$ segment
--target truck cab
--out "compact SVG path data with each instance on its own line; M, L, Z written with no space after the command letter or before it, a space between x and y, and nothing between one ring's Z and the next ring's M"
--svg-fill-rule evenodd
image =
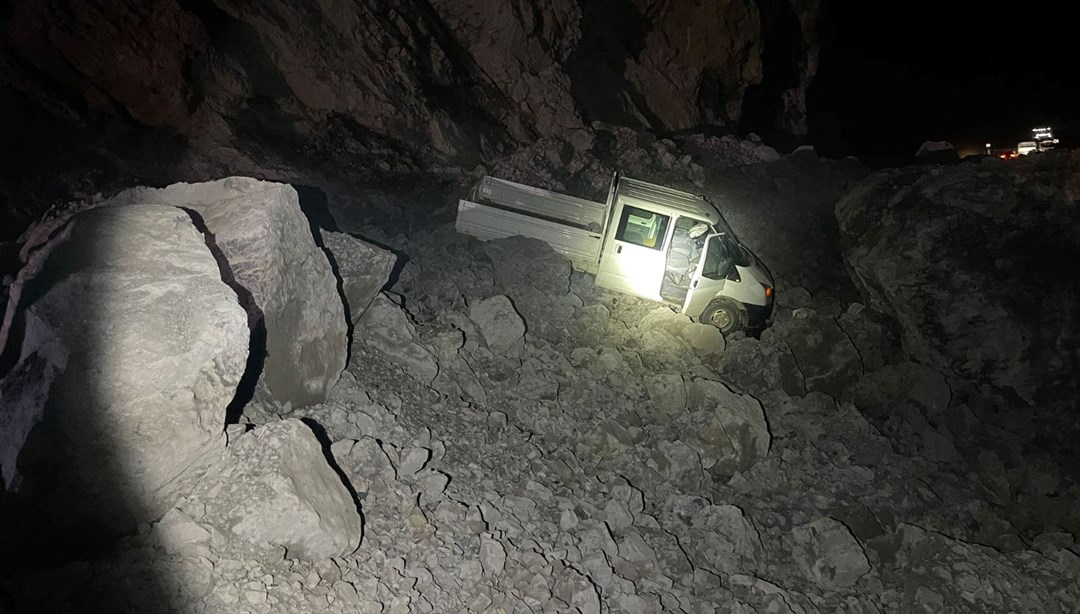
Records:
M741 245L733 231L714 206L703 197L626 177L615 176L607 209L611 216L605 236L596 279L598 285L675 306L682 312L701 321L715 325L725 333L740 329L761 329L771 315L774 299L773 280L765 267L750 250ZM702 225L706 231L693 239L697 244L687 261L690 269L684 279L674 279L671 265L676 234Z
M739 241L716 207L701 196L615 174L604 204L490 177L483 177L467 198L459 200L456 228L460 232L484 239L521 235L543 240L568 258L577 269L596 275L596 285L650 300L670 304L694 319L717 326L723 332L763 329L772 313L774 294L772 277L758 258ZM687 243L690 228L698 233Z

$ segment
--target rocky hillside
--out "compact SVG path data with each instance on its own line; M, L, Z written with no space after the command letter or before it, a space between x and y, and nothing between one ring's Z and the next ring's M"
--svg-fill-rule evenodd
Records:
M5 420L0 461L10 491L0 497L0 521L21 530L0 532L0 602L17 611L277 612L774 612L1073 612L1080 606L1078 483L1007 393L920 351L901 309L921 295L883 301L856 277L872 308L815 272L841 249L819 232L788 232L793 225L828 230L819 212L850 172L804 153L789 159L708 173L702 185L730 200L732 215L758 221L749 237L784 232L783 248L824 258L775 260L779 291L774 323L759 338L727 336L660 306L603 290L542 243L518 238L480 244L437 218L405 235L359 224L346 233L307 231L292 188L237 178L206 185L135 191L58 210L29 235L27 266L12 285L16 362L0 382ZM1040 194L1050 211L1077 200L1070 158L1061 155L1026 167L974 166L875 173L839 206L841 225L831 231L855 271L872 255L895 259L890 242L862 252L878 236L851 225L864 203L890 203L898 220L907 207L952 206L938 187L913 200L905 179L979 176L979 185L1016 186ZM675 145L661 142L634 151L656 172L692 182L694 167L662 155ZM304 365L312 396L295 398L298 373L271 363ZM927 324L924 336L950 348L949 328ZM917 216L902 224L930 242L933 227ZM97 251L81 241L100 227L114 229ZM186 428L187 438L169 437L170 429L223 422L226 430ZM754 144L714 145L715 151L751 155ZM342 327L348 328L347 368L339 370ZM972 246L934 243L937 257ZM240 304L210 308L231 288ZM229 228L263 229L231 243ZM125 236L148 238L125 250ZM267 353L269 338L284 344Z
M816 69L818 2L784 1L764 14L749 0L698 3L658 2L651 0L520 0L495 4L470 0L325 2L217 0L178 0L149 3L35 0L0 4L0 108L4 113L2 174L5 239L15 236L52 200L138 182L163 185L178 180L198 181L237 173L316 187L338 199L364 204L364 189L402 173L474 166L509 154L541 137L566 137L598 121L663 132L714 127L729 131L738 127L748 87L761 108L774 109L762 123L794 132L803 131L805 91ZM779 50L763 63L766 50Z

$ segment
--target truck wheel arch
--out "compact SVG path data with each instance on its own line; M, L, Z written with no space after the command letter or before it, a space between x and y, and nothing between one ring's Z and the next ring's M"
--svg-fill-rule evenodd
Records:
M725 335L734 332L745 329L748 321L748 316L745 308L739 303L730 298L720 297L710 302L703 311L699 319L702 323L714 325Z

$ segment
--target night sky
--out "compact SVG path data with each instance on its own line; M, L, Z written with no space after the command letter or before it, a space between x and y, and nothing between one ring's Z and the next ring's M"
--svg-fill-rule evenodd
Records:
M1075 37L1076 22L1066 16L1068 3L1028 1L1005 4L951 1L886 3L851 0L825 0L825 38L818 75L809 90L810 140L825 154L885 158L910 157L924 140L950 140L960 151L981 149L984 142L992 142L995 148L1015 148L1017 141L1029 140L1030 130L1040 124L1050 124L1064 145L1075 147L1080 143L1080 46Z

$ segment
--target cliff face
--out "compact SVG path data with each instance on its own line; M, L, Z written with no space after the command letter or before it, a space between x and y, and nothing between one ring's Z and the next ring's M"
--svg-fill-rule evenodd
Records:
M670 0L515 0L494 4L477 0L320 0L166 0L144 4L114 0L6 0L0 7L0 106L5 116L0 135L6 143L3 178L9 218L21 229L43 200L68 196L77 189L108 189L110 181L163 183L242 173L319 187L330 192L365 183L372 175L471 166L503 156L539 137L557 137L599 121L663 131L738 126L747 88L762 81L762 49L786 35L798 49L812 47L817 6L813 0L792 0L792 11L804 17L803 28L765 35L757 3L744 0L693 3ZM783 91L770 93L798 127L802 96L813 70L796 57L798 79Z

